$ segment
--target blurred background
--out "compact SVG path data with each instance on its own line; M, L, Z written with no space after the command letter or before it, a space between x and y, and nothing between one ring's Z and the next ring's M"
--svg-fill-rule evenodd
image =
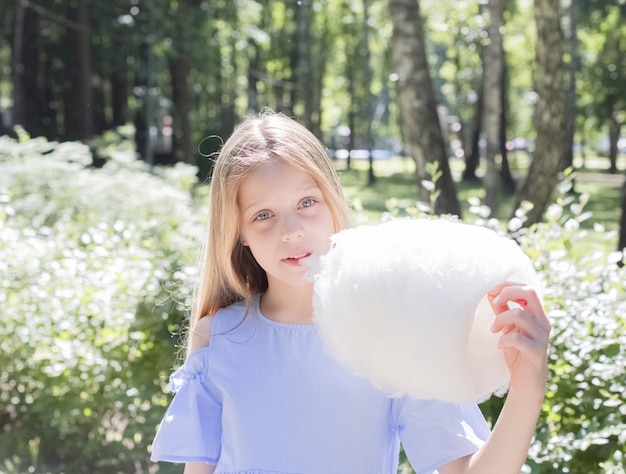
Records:
M626 242L626 195L623 191L626 148L626 2L622 0L101 0L0 0L0 357L0 473L48 473L181 472L180 468L148 462L151 439L170 397L166 378L179 361L198 245L203 239L212 157L241 120L267 108L295 117L321 139L342 176L348 198L362 222L398 215L451 214L513 234L533 259L547 287L546 300L557 333L550 365L554 376L526 473L623 473L623 452L626 444L624 298L623 252ZM482 406L490 421L496 417L502 401L494 400Z

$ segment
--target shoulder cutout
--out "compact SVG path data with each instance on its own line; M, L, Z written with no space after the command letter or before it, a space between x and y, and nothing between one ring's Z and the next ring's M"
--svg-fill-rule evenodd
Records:
M190 342L189 353L209 345L214 316L212 315L208 315L197 320L191 329L190 334Z

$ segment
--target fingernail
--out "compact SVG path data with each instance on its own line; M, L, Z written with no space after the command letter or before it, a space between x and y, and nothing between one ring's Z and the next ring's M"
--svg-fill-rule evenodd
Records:
M496 296L493 300L493 304L499 304L500 300L500 295Z

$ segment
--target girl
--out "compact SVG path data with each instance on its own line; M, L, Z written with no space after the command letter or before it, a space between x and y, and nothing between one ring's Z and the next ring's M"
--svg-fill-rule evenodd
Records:
M284 115L268 113L244 122L224 145L215 164L211 194L209 233L194 303L187 361L171 378L176 393L153 443L152 460L185 463L186 474L225 473L253 474L320 473L396 474L401 442L416 473L520 473L544 397L547 349L550 325L534 289L504 282L487 295L497 316L492 331L502 333L500 345L505 354L511 377L510 391L499 419L491 434L477 406L387 397L364 380L350 374L327 355L313 324L312 283L304 278L307 269L302 260L314 252L323 253L328 250L330 235L350 225L351 219L337 175L323 147L309 131ZM510 310L507 301L524 300L525 308Z

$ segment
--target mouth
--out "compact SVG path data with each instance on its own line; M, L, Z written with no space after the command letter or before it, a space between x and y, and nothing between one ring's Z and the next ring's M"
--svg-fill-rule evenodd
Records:
M286 262L290 264L300 264L302 260L307 258L311 256L313 252L304 252L282 259Z

